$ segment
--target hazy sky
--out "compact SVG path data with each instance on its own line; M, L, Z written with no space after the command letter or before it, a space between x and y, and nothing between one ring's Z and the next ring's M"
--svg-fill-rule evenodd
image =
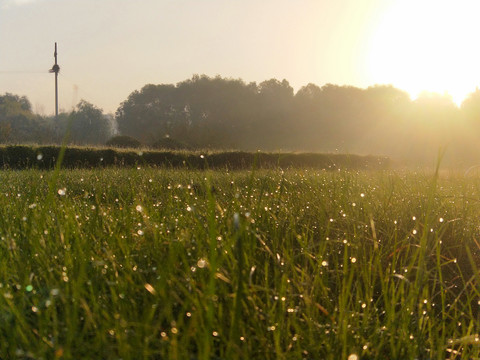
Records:
M146 84L175 83L189 78L194 74L218 75L258 82L272 78L287 79L295 90L311 82L321 86L327 83L365 87L378 83L391 84L407 91L414 97L422 90L450 93L457 103L480 83L480 56L477 36L480 32L477 17L480 12L480 1L476 0L227 0L0 0L0 94L7 92L28 96L35 111L50 115L54 110L54 75L47 72L53 65L54 42L58 42L60 108L67 111L82 98L110 112L114 112L130 93Z

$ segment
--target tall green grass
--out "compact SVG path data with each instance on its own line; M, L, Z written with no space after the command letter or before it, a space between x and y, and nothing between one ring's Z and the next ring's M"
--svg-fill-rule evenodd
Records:
M243 171L237 172L135 169L37 171L2 171L0 186L0 358L67 359L95 358L116 359L346 359L350 356L371 359L400 358L423 358L434 359L479 357L479 286L480 178L408 172Z

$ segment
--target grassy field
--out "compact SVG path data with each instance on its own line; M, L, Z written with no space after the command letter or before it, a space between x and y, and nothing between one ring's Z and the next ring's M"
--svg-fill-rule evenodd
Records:
M480 177L443 174L384 171L373 172L293 170L238 171L168 170L145 168L113 169L44 171L35 170L3 171L0 176L0 358L39 359L362 359L421 359L470 358L480 357L480 282L477 269L480 264Z

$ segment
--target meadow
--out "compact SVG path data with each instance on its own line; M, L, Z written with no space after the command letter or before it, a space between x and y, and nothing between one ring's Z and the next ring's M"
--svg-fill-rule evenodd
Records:
M237 359L468 359L480 357L480 280L477 269L480 265L480 177L470 174L384 170L370 171L323 171L319 169L218 171L138 167L124 168L52 170L4 170L0 174L0 358L28 359Z

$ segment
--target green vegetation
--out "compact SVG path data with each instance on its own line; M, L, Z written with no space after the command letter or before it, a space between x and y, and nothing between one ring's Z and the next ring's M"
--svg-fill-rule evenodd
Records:
M202 76L198 75L177 84L148 84L132 93L119 106L114 114L107 114L94 105L82 100L69 112L60 113L58 117L35 114L27 97L10 94L0 95L0 144L64 144L79 146L147 147L166 150L202 150L219 151L230 149L239 151L339 153L372 154L384 155L409 165L430 166L440 148L448 148L443 160L444 165L466 168L479 163L480 141L480 90L471 93L458 107L448 95L424 93L414 100L405 92L390 85L376 85L365 89L349 86L307 84L295 92L287 80L270 79L259 83L246 83L240 79Z
M125 136L119 135L120 136L115 136L110 139L106 142L106 145L110 147L127 148L139 148L141 147L141 143L137 140L129 136Z
M101 148L69 147L64 149L64 154L62 166L68 168L89 168L113 166L123 166L127 167L148 165L172 168L197 169L230 169L273 168L303 168L307 167L327 170L348 169L383 169L389 166L390 162L387 157L336 154L292 153L256 153L236 151L218 152L207 151L203 152L161 150L133 150ZM0 168L7 169L23 169L27 168L44 169L53 169L59 159L62 148L58 146L0 146Z
M107 359L346 359L351 355L371 359L400 358L472 358L480 356L479 337L480 284L477 269L480 264L479 232L480 178L416 173L291 170L227 171L141 168L43 171L38 170L2 171L0 189L0 354L1 358L62 359L102 358Z

